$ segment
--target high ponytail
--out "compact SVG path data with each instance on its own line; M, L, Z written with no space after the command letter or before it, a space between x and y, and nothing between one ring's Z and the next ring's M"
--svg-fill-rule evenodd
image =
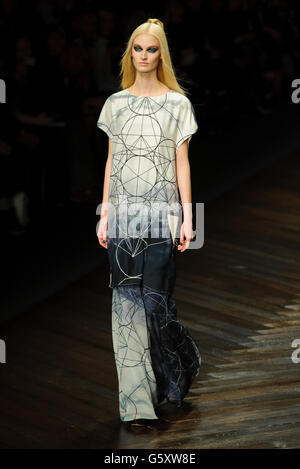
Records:
M147 23L155 24L159 26L164 30L164 26L163 22L158 19L154 18L153 20L153 18L149 18L147 21Z

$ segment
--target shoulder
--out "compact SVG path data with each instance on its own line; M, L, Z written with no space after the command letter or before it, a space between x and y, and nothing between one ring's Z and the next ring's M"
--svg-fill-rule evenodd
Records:
M191 102L189 98L181 93L175 91L171 91L173 92L169 93L169 99L182 107L190 107L192 103Z
M118 99L124 96L125 96L126 92L126 90L124 89L113 93L107 97L107 100L113 102L113 101Z
M122 91L115 92L107 96L106 97L102 106L101 111L105 116L106 114L110 118L118 111L119 107L123 105L122 100L122 99L125 95L125 90L120 90Z
M170 95L173 96L179 100L185 101L189 101L189 98L185 95L176 91L171 90L171 91Z

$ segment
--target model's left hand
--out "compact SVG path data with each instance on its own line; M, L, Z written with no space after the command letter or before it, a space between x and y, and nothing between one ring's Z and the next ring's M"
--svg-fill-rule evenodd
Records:
M193 232L192 221L184 221L181 226L180 239L180 243L182 243L182 245L178 244L178 250L182 252L184 252L189 246L190 242L193 238Z

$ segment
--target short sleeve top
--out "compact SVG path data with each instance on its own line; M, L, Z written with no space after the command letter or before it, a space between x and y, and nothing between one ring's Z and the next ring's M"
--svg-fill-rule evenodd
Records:
M177 184L175 158L178 148L186 140L190 141L192 136L198 129L197 123L193 106L190 100L180 93L172 90L162 95L152 97L136 96L129 93L128 89L124 89L109 96L103 106L97 124L112 140L112 163L110 179L109 202L118 205L121 196L129 203L139 202L147 205L152 202L179 203L179 197Z

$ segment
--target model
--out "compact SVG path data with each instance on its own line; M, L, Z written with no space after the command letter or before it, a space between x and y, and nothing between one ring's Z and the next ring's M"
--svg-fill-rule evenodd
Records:
M175 266L175 252L184 252L193 238L191 202L191 182L188 155L188 143L198 128L192 104L178 83L174 73L163 23L157 19L149 19L133 31L121 61L122 90L114 93L107 98L102 108L97 124L109 137L108 154L105 172L101 213L97 234L100 244L107 249L110 271L110 281L109 286L112 290L112 338L119 385L119 409L121 421L135 423L158 419L158 408L168 402L180 407L191 385L193 377L198 375L201 363L200 352L189 332L178 320L176 306L173 296L176 275ZM179 206L182 210L183 219L178 210Z

